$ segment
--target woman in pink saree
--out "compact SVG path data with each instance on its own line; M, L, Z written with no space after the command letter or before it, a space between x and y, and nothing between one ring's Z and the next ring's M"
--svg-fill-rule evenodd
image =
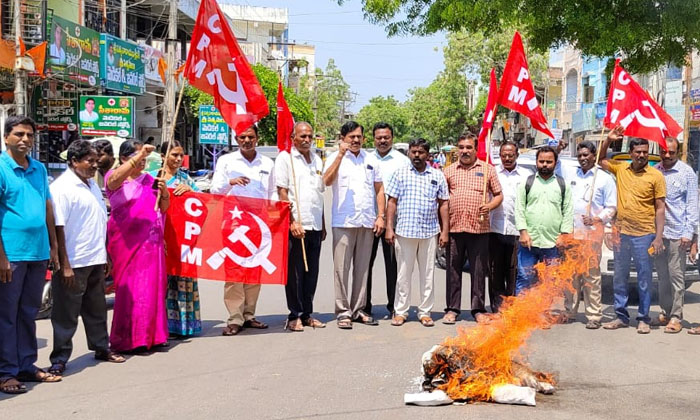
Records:
M119 153L120 166L105 175L106 192L111 204L111 214L107 224L108 242L107 249L112 262L112 273L115 281L116 291L110 341L111 350L122 352L146 350L155 347L167 346L168 334L166 302L167 285L164 242L164 212L168 209L170 196L164 181L158 178L157 190L153 189L154 177L143 172L146 157L154 150L153 146L127 140L121 145ZM161 193L159 211L154 211L159 189Z

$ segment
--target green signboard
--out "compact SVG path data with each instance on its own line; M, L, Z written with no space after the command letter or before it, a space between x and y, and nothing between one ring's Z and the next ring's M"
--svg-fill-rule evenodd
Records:
M117 136L125 138L134 138L134 97L118 96L80 96L79 119L80 134L83 136Z
M214 105L200 105L199 110L199 143L202 144L228 145L229 139L229 127L224 121L221 115Z
M107 34L101 34L100 44L101 46L101 75L105 88L122 92L142 95L145 91L145 63L144 50L140 45L125 41Z
M57 16L52 16L47 62L47 70L52 73L67 75L68 78L83 85L98 86L100 75L100 34L94 30L81 26Z

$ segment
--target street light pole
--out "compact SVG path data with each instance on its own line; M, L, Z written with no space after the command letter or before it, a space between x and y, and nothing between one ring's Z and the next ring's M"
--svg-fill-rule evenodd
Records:
M14 0L15 18L15 47L16 57L14 69L15 75L15 81L14 100L16 107L16 111L17 115L26 115L27 111L26 95L27 89L27 76L26 72L22 67L20 57L21 59L20 43L22 31L22 25L23 17L21 13L21 0Z

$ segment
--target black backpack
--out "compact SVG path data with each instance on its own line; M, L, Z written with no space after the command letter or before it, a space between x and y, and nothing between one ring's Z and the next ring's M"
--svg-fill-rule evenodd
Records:
M554 175L560 187L561 193L561 211L563 215L564 209L564 204L566 188L566 184L563 178L559 177L561 176ZM533 185L534 181L536 177L536 173L528 177L526 181L525 188L526 195L525 199L525 203L527 203L527 197Z

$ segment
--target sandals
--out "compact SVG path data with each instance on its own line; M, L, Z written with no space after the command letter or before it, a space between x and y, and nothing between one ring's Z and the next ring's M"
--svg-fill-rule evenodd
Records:
M112 363L124 363L127 359L123 356L110 350L105 351L95 352L94 359L104 361ZM51 372L51 370L48 371Z
M306 327L321 328L325 328L326 324L314 318L310 317L308 319L304 320L302 320L302 325Z
M17 376L17 380L24 382L50 383L54 383L62 381L62 377L60 376L49 373L41 369L37 369L33 374L29 373L21 373Z
M57 362L52 364L50 368L48 369L48 373L49 373L56 376L62 376L66 369L66 363L64 362Z
M284 330L288 330L294 332L303 332L304 330L303 325L300 319L298 317L297 319L291 320L288 319L285 324Z
M392 320L391 325L394 326L401 326L405 323L406 319L404 316L399 315L395 315Z
M359 315L352 321L355 322L360 323L371 326L375 326L379 325L378 321L377 321L372 317L368 315L364 314L360 312Z
M337 324L338 328L343 329L351 329L353 328L351 320L347 317L342 317L344 318L340 318L337 320Z
M434 322L431 317L427 316L423 316L425 317L421 317L420 320L421 324L425 327L432 327L434 326Z
M264 329L268 329L268 325L262 322L257 320L253 317L252 319L245 321L243 325L244 328Z
M700 335L700 326L696 326L698 327L691 328L687 330L687 333L693 335Z
M10 378L0 379L0 392L7 394L11 394L13 395L27 393L27 387L22 383L15 378L9 377Z
M676 318L671 318L664 328L664 333L676 334L677 333L681 332L682 328L682 326L680 320Z
M476 313L474 316L475 321L480 324L489 324L491 320L490 320L489 316L484 313Z
M222 334L224 336L233 336L239 334L243 328L239 325L235 324L232 324L228 325L223 329Z
M454 312L450 311L447 311L442 320L442 324L452 325L456 323L457 316L459 315Z

